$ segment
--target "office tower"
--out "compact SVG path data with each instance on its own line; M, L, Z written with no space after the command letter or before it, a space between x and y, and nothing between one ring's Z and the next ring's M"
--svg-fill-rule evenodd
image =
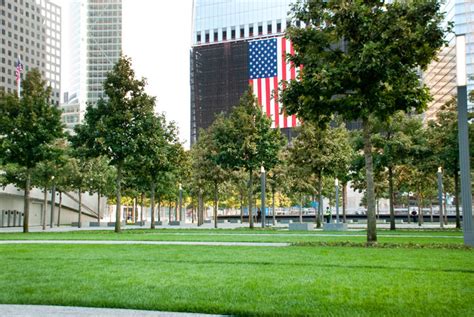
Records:
M24 69L19 75L24 78L26 72L34 68L38 68L52 89L51 103L59 107L61 83L61 8L49 0L0 0L0 18L1 26L0 41L1 45L0 66L1 70L0 83L0 90L11 93L17 91L16 66L19 59Z
M72 128L83 120L88 102L94 104L101 98L105 97L102 85L108 72L112 70L119 58L122 50L122 0L72 0L68 8L69 32L69 52L68 61L69 77L65 79L67 87L65 88L64 101L62 105L63 113L62 117L68 129Z
M425 114L425 119L428 120L434 119L441 106L453 98L457 94L456 87L456 45L455 34L466 34L466 69L468 76L468 92L474 89L474 78L472 78L474 74L474 2L467 0L449 0L442 4L441 11L446 13L445 23L454 22L454 33L446 34L447 46L441 49L438 55L437 60L433 61L423 75L423 81L430 87L430 91L433 97L433 101L429 105L428 109ZM468 106L472 111L472 103Z
M238 103L240 98L251 84L264 112L272 119L274 127L281 128L283 133L291 135L291 128L297 124L296 118L281 113L281 105L276 101L274 90L278 80L295 78L298 70L285 62L284 54L292 51L291 43L282 38L289 22L288 16L291 0L258 1L234 0L225 1L213 0L194 0L193 5L193 17L192 46L190 54L191 72L190 78L191 92L191 143L196 142L200 128L206 128L213 122L215 115L221 112L227 112ZM255 65L257 59L269 59L268 63Z

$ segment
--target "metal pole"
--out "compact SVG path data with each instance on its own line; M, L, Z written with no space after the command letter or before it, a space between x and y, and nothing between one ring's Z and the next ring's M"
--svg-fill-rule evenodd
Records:
M444 228L443 211L443 196L442 192L443 192L442 186L443 188L442 179L442 168L440 167L439 166L437 174L438 186L438 196L439 212L440 228Z
M53 221L54 215L55 201L56 189L55 187L54 176L52 176L52 181L53 181L51 193L51 209L50 224L50 228L53 228Z
M336 202L336 223L339 224L339 185L337 177L335 180Z
M262 228L265 228L266 215L265 208L265 198L266 186L266 182L265 171L264 166L261 166L261 212Z
M473 226L471 181L470 174L469 138L468 131L467 98L467 84L466 61L466 52L465 35L461 34L456 36L456 54L457 76L457 96L458 118L459 157L461 177L461 192L463 221L464 243L474 247L474 237Z

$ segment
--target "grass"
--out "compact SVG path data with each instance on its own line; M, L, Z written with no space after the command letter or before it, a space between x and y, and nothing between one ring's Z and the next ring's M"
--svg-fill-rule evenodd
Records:
M154 230L140 229L129 229L117 234L110 230L79 231L65 232L45 232L22 234L24 233L0 233L0 240L44 240L48 239L55 240L128 240L151 241L211 241L234 242L287 242L291 243L318 242L358 242L362 243L366 241L366 231L330 232L299 232L283 230L241 229L212 229L208 230L200 229L158 229ZM387 230L378 230L378 239L379 243L424 244L430 243L439 244L463 244L462 232L450 230L439 231L433 230L398 230L394 232Z
M474 250L428 249L390 249L347 247L321 247L295 246L283 248L219 247L197 246L105 245L0 245L0 303L63 305L127 308L172 311L181 311L250 316L474 316ZM138 232L119 235L138 237ZM92 233L84 233L83 237L91 237Z

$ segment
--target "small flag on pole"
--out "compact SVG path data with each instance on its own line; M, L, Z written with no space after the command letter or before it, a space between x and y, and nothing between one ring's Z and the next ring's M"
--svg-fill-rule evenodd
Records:
M16 70L15 72L17 85L18 85L21 79L21 73L23 70L23 64L22 64L20 59L18 57L16 64Z

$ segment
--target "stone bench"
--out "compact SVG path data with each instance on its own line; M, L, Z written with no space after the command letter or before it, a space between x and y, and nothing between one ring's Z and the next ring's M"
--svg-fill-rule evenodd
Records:
M309 231L314 230L314 224L312 223L290 223L289 226L289 230L292 231Z
M81 227L87 227L89 226L89 222L81 222ZM71 225L73 227L78 227L79 222L72 222Z
M107 223L103 222L89 222L89 226L92 227L106 227L107 225Z
M324 223L323 228L324 231L346 231L348 228L346 223L342 223Z
M171 226L179 226L185 223L181 221L170 221L168 224Z

